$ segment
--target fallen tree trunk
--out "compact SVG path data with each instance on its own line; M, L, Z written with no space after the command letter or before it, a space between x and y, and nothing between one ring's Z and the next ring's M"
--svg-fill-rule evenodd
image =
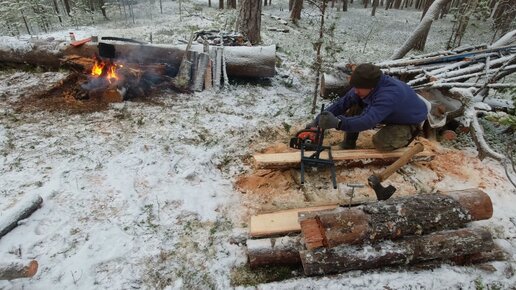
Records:
M353 270L362 270L388 266L414 264L426 261L438 259L448 259L459 256L477 253L493 249L494 245L491 235L488 231L481 229L459 229L459 230L439 232L423 236L407 238L398 242L386 241L374 246L355 246L343 245L332 248L324 248L313 250L300 251L300 255L304 270L305 275L317 275L337 273Z
M20 201L13 207L2 212L0 216L0 238L9 232L18 225L18 222L28 217L42 205L43 199L38 195L29 195Z
M11 261L4 261L0 262L0 280L11 280L19 278L24 278L33 277L37 273L38 267L38 262L35 260L15 260Z
M271 238L255 240L247 240L247 246L249 262L251 267L255 267L269 265L297 265L301 263L299 251L304 250L304 247L299 236L292 237L287 237Z
M40 40L33 42L17 40L13 38L11 42L17 42L14 47L0 46L0 63L12 63L36 65L56 69L62 67L64 58L74 55L91 58L99 52L96 44L89 43L76 47L71 46L62 41L46 41ZM273 77L275 73L276 49L275 45L254 47L234 46L224 47L224 57L226 62L228 77ZM142 64L149 63L166 63L178 69L186 50L186 46L156 45L148 45L113 42L116 52L116 58L123 61ZM193 45L191 50L201 53L203 49L203 45Z
M341 150L332 150L332 156L336 166L348 166L348 167L364 165L364 164L373 165L382 165L389 164L397 160L410 147L387 152L380 151L373 149ZM256 168L263 169L286 169L300 166L301 157L300 152L288 152L286 153L254 154L253 157ZM423 151L423 152L416 154L414 158L432 157L434 154L428 151ZM327 151L323 151L320 156L323 160L328 158ZM308 156L309 152L306 153Z
M479 189L470 189L440 194L424 194L388 200L384 202L375 202L353 208L337 208L331 211L300 213L299 219L307 250L323 247L333 247L343 244L360 244L367 241L376 242L387 239L396 239L410 235L422 235L437 231L459 228L472 221L488 219L492 216L493 210L491 201L488 195Z

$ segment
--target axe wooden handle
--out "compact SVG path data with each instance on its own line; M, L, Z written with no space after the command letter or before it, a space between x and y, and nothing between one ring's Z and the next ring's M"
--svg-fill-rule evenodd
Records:
M413 147L408 150L397 160L377 175L380 181L381 182L385 180L397 170L409 162L414 155L424 150L424 147L422 143L418 142Z

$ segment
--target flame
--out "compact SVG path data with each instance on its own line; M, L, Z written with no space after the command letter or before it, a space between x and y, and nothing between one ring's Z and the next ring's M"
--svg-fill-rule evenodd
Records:
M110 62L105 62L99 59L96 59L91 71L91 75L95 77L104 77L110 82L119 80L119 76L117 75L116 71L118 67L122 67L122 65L118 65Z

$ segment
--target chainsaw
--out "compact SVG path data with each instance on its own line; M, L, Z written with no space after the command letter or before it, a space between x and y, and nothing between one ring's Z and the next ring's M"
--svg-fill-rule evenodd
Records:
M290 142L290 146L291 148L300 149L304 145L307 150L314 150L317 146L319 143L319 138L320 134L318 134L318 128L316 127L311 127L313 128L305 129L301 130L296 133L295 137L291 138Z

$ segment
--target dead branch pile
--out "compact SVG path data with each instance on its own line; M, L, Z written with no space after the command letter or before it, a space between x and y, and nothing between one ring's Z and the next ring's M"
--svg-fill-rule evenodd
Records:
M436 194L418 195L384 201L370 203L355 207L338 207L334 209L299 213L302 235L298 236L261 238L247 241L249 262L251 267L270 265L302 265L306 275L318 275L336 273L352 270L361 270L394 266L427 263L439 264L443 262L459 264L479 263L504 258L504 253L496 247L489 231L479 228L465 227L472 221L488 219L492 216L492 204L488 195L477 188Z

